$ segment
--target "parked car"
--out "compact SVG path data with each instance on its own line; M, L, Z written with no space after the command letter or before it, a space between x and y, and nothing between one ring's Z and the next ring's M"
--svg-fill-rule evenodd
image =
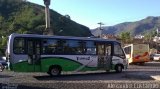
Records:
M4 59L0 57L0 72L2 72L7 65L7 62L4 60L2 60Z
M154 54L152 55L153 61L160 61L160 54Z

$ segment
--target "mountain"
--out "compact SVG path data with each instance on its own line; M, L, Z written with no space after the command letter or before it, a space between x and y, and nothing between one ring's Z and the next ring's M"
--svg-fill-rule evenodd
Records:
M43 34L43 33L45 29L45 10L44 6L39 5L29 2L26 0L0 0L0 37L9 35L12 33L30 33ZM56 12L57 11L50 10L51 24L51 28L53 31L55 35L72 36L90 36L92 35L88 27L82 25L71 20L71 16L67 15L64 16Z
M136 35L148 33L152 31L156 31L157 28L160 28L160 16L158 17L157 17L150 16L146 18L139 21L133 22L126 22L122 23L112 26L107 26L103 27L102 33L105 34L109 34L118 35L123 32L130 32L132 36L133 35ZM93 35L97 36L98 34L99 36L100 32L98 28L91 30Z

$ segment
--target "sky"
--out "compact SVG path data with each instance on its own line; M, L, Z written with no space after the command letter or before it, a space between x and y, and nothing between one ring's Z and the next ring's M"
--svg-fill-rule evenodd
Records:
M62 15L69 15L73 21L86 26L92 29L99 27L99 24L97 23L101 22L105 24L102 26L112 26L120 23L127 22L132 22L140 20L145 18L149 16L160 16L160 0L51 0L50 9L51 9L61 14ZM27 0L34 3L39 4L44 6L44 4L43 0Z

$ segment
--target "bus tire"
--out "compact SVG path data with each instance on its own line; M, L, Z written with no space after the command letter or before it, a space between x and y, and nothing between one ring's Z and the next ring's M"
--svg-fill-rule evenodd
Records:
M116 65L115 67L116 73L121 73L123 69L122 65Z
M49 73L51 77L55 76L59 76L61 73L61 67L59 66L51 66L49 69Z
M143 65L144 65L144 62L141 62L138 64Z

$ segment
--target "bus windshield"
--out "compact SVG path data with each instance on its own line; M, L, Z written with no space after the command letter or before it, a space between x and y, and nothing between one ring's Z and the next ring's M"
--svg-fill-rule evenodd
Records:
M114 48L114 55L121 57L124 59L126 58L125 54L120 44L119 43L115 43Z

